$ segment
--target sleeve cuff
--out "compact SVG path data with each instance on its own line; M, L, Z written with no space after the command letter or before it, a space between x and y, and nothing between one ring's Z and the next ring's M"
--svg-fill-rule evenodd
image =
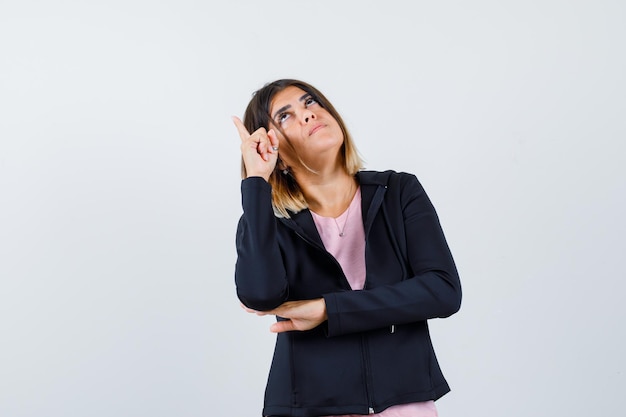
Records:
M333 293L323 295L325 302L326 306L327 318L326 333L328 337L332 337L341 334L341 328L340 315L338 311L336 297Z

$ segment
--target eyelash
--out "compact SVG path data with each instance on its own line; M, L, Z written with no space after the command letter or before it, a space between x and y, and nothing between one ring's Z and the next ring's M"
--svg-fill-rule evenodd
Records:
M277 116L277 121L280 125L281 124L284 122L284 117L288 116L288 113L282 113Z
M308 97L305 101L305 107L309 107L307 106L315 104L318 102L312 97Z

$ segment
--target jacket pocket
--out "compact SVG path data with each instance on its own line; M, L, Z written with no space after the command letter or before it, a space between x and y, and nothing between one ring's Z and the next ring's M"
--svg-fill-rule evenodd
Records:
M372 377L373 392L376 393L374 400L377 405L386 404L394 399L417 393L422 393L426 394L432 390L433 386L431 375L431 357L432 353L426 322L418 322L409 324L394 326L394 333L390 332L388 328L380 331L371 332L368 339L369 353L373 378Z
M319 327L313 331L299 334L293 334L293 384L295 407L318 407L344 405L366 405L365 380L359 339L352 336L342 336L327 338Z

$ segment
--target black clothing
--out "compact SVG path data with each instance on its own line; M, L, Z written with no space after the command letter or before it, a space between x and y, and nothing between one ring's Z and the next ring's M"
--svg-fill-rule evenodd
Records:
M293 214L290 219L275 217L271 203L271 186L260 177L252 177L241 181L243 214L239 222L236 241L238 254L235 276L238 297L247 306L256 310L270 310L289 300L325 299L329 321L314 329L302 332L295 331L278 334L266 391L263 416L315 416L379 412L392 405L437 399L449 391L433 350L426 319L449 316L460 309L461 288L457 271L433 206L416 177L407 173L362 171L357 174L362 196L362 211L366 240L366 282L363 290L352 291L338 262L324 248L309 210Z

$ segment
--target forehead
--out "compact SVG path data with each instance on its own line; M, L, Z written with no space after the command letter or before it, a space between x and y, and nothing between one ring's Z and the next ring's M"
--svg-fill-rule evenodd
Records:
M276 94L273 98L271 102L270 109L272 111L276 108L284 106L289 104L294 105L300 101L303 96L307 95L309 94L300 88L293 86L289 86L284 89Z

